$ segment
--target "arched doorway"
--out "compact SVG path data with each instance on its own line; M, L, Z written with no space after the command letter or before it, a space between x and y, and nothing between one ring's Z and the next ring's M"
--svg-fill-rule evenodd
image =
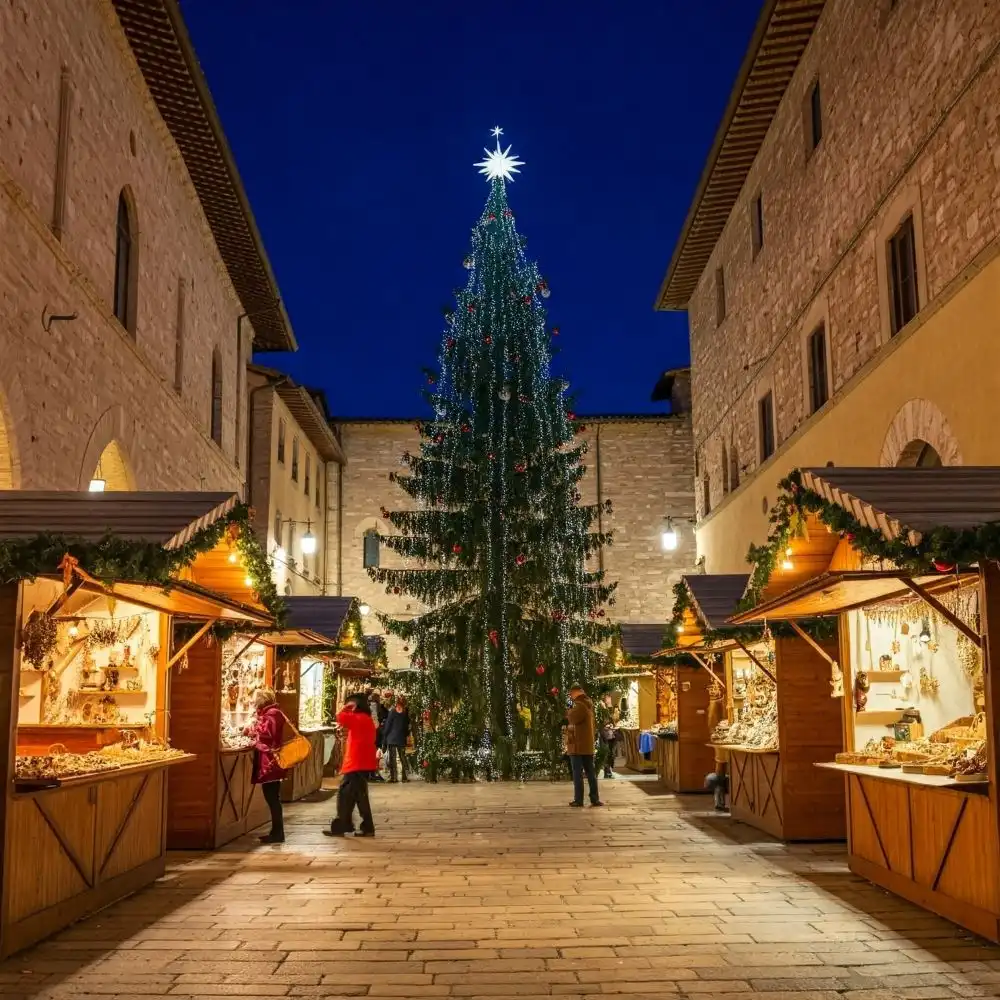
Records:
M919 438L912 440L905 445L896 462L896 467L905 468L940 468L943 464L941 457L935 448L927 442Z
M117 441L112 440L106 446L99 457L96 467L91 476L89 487L91 492L129 491L134 490L134 478L123 450Z

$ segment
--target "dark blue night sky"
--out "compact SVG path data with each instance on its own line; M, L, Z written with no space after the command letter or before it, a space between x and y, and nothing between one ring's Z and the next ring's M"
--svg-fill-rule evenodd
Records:
M634 0L630 2L551 0L384 2L380 0L182 0L183 11L241 173L300 346L297 355L266 355L258 359L326 391L332 411L338 416L409 416L421 410L422 366L433 364L443 328L441 312L467 277L461 263L489 188L474 168L498 123L525 166L508 193L519 227L551 288L550 321L562 328L556 370L571 380L579 413L656 412L648 397L661 369L687 362L686 317L653 312L653 302L759 12L754 0Z

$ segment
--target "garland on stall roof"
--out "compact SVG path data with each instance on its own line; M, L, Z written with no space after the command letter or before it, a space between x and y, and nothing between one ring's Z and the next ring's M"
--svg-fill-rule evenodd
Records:
M969 566L984 558L1000 559L1000 521L962 530L940 527L924 533L916 545L909 542L906 533L893 540L886 539L882 533L861 522L842 506L832 503L815 491L803 486L801 471L797 469L779 483L780 494L771 512L768 540L763 546L751 545L747 557L752 569L749 586L739 606L742 611L759 604L764 589L779 563L791 539L802 532L806 514L813 514L832 531L842 536L867 559L881 561L912 572L951 572L960 566Z
M745 625L717 628L704 627L700 633L701 639L705 644L737 641L749 647L759 643L763 639L764 626ZM689 589L683 581L674 584L674 612L664 634L664 648L676 648L678 644L679 628L683 621L684 611L689 610L697 616L697 612ZM810 618L796 623L816 641L832 640L837 633L837 618ZM656 663L675 665L696 665L696 661L688 653L679 653L672 656L656 658ZM791 637L797 634L788 623L778 621L770 624L771 634L776 637ZM784 552L783 545L779 551Z
M76 560L83 570L106 585L121 581L148 583L167 588L177 580L178 573L195 561L198 556L213 549L227 537L242 557L244 569L259 600L280 626L284 624L286 607L275 586L271 573L271 564L253 532L251 508L239 503L222 518L197 532L184 544L168 551L160 543L124 538L109 532L96 541L54 533L40 533L34 536L0 539L0 583L13 583L59 573L62 560L67 554Z

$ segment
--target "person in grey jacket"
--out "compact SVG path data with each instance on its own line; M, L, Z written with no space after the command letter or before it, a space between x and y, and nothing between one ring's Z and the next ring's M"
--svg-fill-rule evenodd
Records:
M406 746L411 726L409 712L404 698L400 697L387 715L382 728L382 744L389 757L390 783L397 783L397 757L400 762L403 782L409 781L406 757Z

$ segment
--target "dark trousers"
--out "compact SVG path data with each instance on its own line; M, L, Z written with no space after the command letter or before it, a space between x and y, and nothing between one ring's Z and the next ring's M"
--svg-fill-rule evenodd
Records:
M599 802L599 796L594 756L593 754L571 754L570 759L573 774L574 794L574 801L583 804L583 778L585 773L588 783L591 804Z
M280 797L281 791L281 781L274 781L261 784L262 793L270 811L271 821L270 837L284 837L283 822L283 811Z
M617 740L611 740L609 741L604 741L607 751L604 767L604 777L612 777L616 756Z
M374 824L369 800L367 775L363 772L351 772L343 776L337 798L337 814L331 825L332 831L341 833L352 832L354 828L353 814L356 807L360 815L362 832L374 833Z
M408 770L405 751L405 747L394 745L389 745L388 750L390 780L395 782L397 779L397 756L402 770L402 780L405 782L409 780L408 775Z

